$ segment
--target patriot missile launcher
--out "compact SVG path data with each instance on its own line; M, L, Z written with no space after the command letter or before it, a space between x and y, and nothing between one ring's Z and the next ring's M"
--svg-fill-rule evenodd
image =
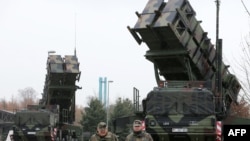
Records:
M76 55L65 55L62 59L61 55L53 55L49 54L47 61L47 73L45 77L45 82L42 97L39 102L39 105L29 105L26 110L16 111L13 129L13 136L15 141L83 141L82 130L82 126L75 122L75 91L82 88L78 86L77 87L76 82L80 80L81 73L79 69L79 63Z
M134 27L126 27L140 46L144 42L148 48L144 57L154 64L155 75L157 86L147 94L146 98L142 100L142 111L139 107L139 94L134 91L134 104L136 107L135 116L120 118L114 120L115 129L122 129L121 125L131 125L131 123L124 123L126 118L133 119L140 119L144 122L145 130L152 135L153 139L157 141L213 141L221 139L221 133L217 132L221 127L220 123L230 115L230 109L231 103L237 103L237 99L241 88L241 86L235 75L229 71L229 66L222 61L222 40L217 38L215 46L201 26L201 22L196 19L196 13L188 0L169 0L166 2L163 0L149 0L142 12L136 12L138 19ZM118 134L124 131L118 132L114 131Z

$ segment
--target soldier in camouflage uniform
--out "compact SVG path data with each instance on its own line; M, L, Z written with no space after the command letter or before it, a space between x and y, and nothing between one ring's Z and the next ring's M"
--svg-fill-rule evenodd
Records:
M139 120L134 120L133 125L133 132L131 133L127 136L125 141L153 141L153 140L150 134L145 131L141 130L143 129L142 124L143 123Z
M108 130L107 126L105 122L100 122L97 126L97 132L90 137L89 141L118 141L118 139L116 135L108 131Z

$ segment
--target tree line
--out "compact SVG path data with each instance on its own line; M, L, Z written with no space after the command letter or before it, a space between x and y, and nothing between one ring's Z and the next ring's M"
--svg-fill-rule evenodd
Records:
M2 110L6 110L10 111L24 109L29 105L39 104L39 99L37 98L38 94L33 88L29 87L26 88L18 90L17 97L12 96L11 100L6 100L5 98L1 98L0 101L0 109ZM94 122L102 119L106 119L106 108L104 104L99 101L97 97L89 97L88 106L84 107L80 105L76 105L76 121L84 125L87 123L91 123L92 118L96 120ZM114 118L133 114L133 105L132 100L131 100L127 98L123 98L119 97L118 99L117 97L115 104L111 105L109 105L109 111L108 116L109 114L110 118ZM250 117L250 107L248 99L247 99L243 96L238 103L239 104L232 104L232 109L231 114L240 116L241 117ZM90 120L91 121L84 121L83 118ZM245 91L245 95L247 95L247 91ZM88 130L90 129L85 129Z
M106 106L96 97L89 97L88 106L84 107L80 105L76 105L75 108L75 118L77 124L81 124L82 125L84 130L87 131L91 132L95 132L97 123L101 121L102 121L106 122L107 116L107 111L110 120L109 122L110 126L113 118L114 119L117 117L128 116L133 114L133 105L131 100L127 98L124 99L120 97L116 99L116 100L115 104L111 105L110 106L109 104L108 111L107 110ZM18 90L17 97L12 96L11 100L6 100L5 98L1 98L0 101L0 110L5 110L9 111L14 112L17 110L26 109L28 104L29 105L38 105L39 103L39 99L37 98L38 94L33 88L29 87L26 88Z

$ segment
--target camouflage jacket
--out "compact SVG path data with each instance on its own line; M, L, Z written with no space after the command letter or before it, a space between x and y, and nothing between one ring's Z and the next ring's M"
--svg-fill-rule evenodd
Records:
M97 134L93 134L90 138L89 141L118 141L118 139L116 135L110 132L108 132L108 133L105 137L101 137Z
M150 134L146 132L141 132L143 133L137 134L131 133L127 136L125 141L153 141L153 140Z

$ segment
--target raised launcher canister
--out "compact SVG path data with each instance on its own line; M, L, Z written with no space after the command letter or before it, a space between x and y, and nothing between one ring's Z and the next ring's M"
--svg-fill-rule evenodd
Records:
M169 0L165 3L164 0L149 0L146 6L141 13L136 12L138 20L132 29L128 26L130 32L138 43L139 45L143 42L148 46L149 50L146 52L145 57L154 64L155 68L156 80L159 86L159 76L163 76L166 81L212 81L212 91L215 91L215 83L217 67L216 68L217 61L215 48L208 37L206 32L202 29L200 22L196 18L196 13L190 4L188 0ZM242 87L235 76L229 72L228 68L229 67L222 62L220 74L222 79L222 92L224 97L228 96L230 102L237 102L238 93Z
M81 72L80 73L79 67L79 63L77 57L74 55L67 55L63 58L59 55L50 55L48 56L47 65L47 72L45 82L42 99L40 101L40 105L59 105L60 107L60 122L66 122L70 123L74 121L75 121L75 93L78 88L80 87L76 86L76 81L79 81Z
M82 127L76 124L75 123L75 106L76 90L81 89L78 85L77 87L76 82L80 80L81 73L79 69L79 63L76 55L65 55L62 59L61 55L49 55L47 61L47 72L45 80L45 83L43 91L42 98L39 103L39 105L43 105L47 106L52 105L59 105L59 120L57 126L52 130L56 130L56 134L55 138L60 141L68 139L72 140L76 140L82 141Z

